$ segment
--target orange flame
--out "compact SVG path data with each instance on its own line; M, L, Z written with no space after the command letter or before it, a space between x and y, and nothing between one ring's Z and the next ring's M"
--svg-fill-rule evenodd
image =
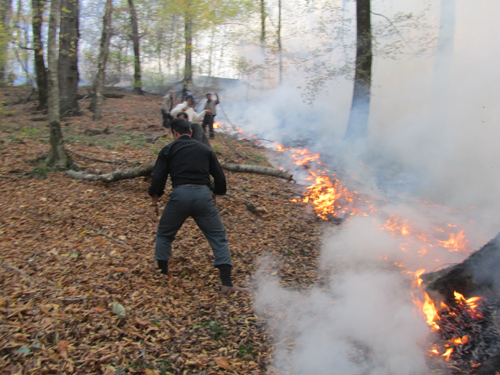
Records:
M330 214L337 215L338 212L335 206L338 201L347 190L347 189L336 181L332 182L328 176L319 176L312 172L312 173L315 178L315 183L307 187L307 191L303 200L305 203L312 202L314 206L314 210L317 212L318 216L326 220L328 219L326 215Z
M424 298L423 302L412 294L414 303L417 305L424 316L428 325L431 326L432 331L440 330L440 328L436 321L439 317L437 310L434 303L425 291L422 290L421 286L423 281L420 277L425 271L425 269L421 269L415 272L414 282L414 286L418 288Z
M441 244L441 246L445 247L446 248L451 252L463 251L467 251L466 247L468 242L469 242L465 237L465 235L464 230L462 230L456 235L452 233L449 234L450 238L446 241L437 240L437 242Z
M452 348L448 348L444 354L441 356L445 357L446 361L449 361L450 359L450 357L454 349Z
M455 291L454 293L455 299L456 299L458 303L464 304L465 303L472 312L475 312L477 307L478 307L478 303L477 302L483 298L481 297L472 297L468 299L465 299L463 295Z
M308 164L308 163L316 160L320 158L320 154L316 154L312 155L312 154L309 150L305 149L298 149L292 156L295 160L293 163L297 165L304 166Z
M412 233L411 229L408 224L408 220L406 220L390 215L388 220L386 221L385 225L380 226L380 229L392 232L390 235L395 236L399 234L403 236L406 236L411 234ZM401 220L401 223L398 222Z
M464 337L459 338L451 339L451 342L454 344L459 345L466 344L469 340L467 335L462 336Z
M213 125L213 127L214 129L218 129L219 127L219 123L218 122L214 122Z

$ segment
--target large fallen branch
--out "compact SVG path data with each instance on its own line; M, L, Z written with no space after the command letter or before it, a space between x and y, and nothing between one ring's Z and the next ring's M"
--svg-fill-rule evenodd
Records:
M75 179L88 180L95 181L112 182L127 179L137 178L138 177L151 175L155 162L150 162L145 164L138 168L128 169L119 169L113 172L105 174L99 175L89 173L85 172L79 172L71 170L64 171L66 174Z
M75 179L96 181L111 182L127 179L130 179L138 177L151 175L155 162L149 162L138 168L130 169L119 169L110 173L99 175L83 172L79 172L71 170L65 171L66 174ZM241 165L228 163L220 165L223 169L234 172L253 173L273 176L285 179L290 182L294 176L286 171L274 168L252 165Z
M268 175L285 179L290 182L293 178L293 175L287 171L274 168L267 167L254 165L238 164L227 163L221 165L223 169L233 172L246 173L252 173L259 174Z
M123 94L109 93L105 93L102 95L106 98L122 98L126 95ZM95 95L95 93L89 93L85 95L79 94L76 97L77 101L78 100L89 98L93 98Z

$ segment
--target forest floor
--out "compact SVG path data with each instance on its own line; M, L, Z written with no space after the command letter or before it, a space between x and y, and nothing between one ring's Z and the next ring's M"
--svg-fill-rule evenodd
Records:
M250 288L250 293L237 293L229 297L220 294L218 271L212 267L212 250L191 218L187 221L175 239L169 277L160 274L153 256L156 227L147 216L150 199L147 193L150 181L145 177L109 183L74 180L61 172L51 172L40 162L49 150L47 115L34 110L36 103L8 104L28 95L25 88L5 88L0 91L0 244L0 373L5 374L218 374L260 374L272 372L273 338L266 324L266 317L256 314L252 305L258 292L256 271L263 261L272 274L279 276L283 286L298 289L310 287L317 280L316 265L322 227L311 208L302 203L290 201L301 191L299 187L283 180L267 176L226 172L229 194L218 198L217 203L226 227L234 262L234 280L237 285ZM80 100L83 115L65 119L61 122L67 149L84 170L105 173L121 168L130 168L155 159L159 150L174 139L161 125L161 96L139 96L125 93L124 99L105 99L102 121L94 122L88 109L89 99ZM217 133L212 145L220 161L269 166L265 149L223 133ZM248 203L263 207L268 211L257 215L247 209ZM103 163L82 156L114 162ZM106 128L109 134L93 134ZM168 182L165 198L172 190ZM259 279L267 277L267 273L259 273Z

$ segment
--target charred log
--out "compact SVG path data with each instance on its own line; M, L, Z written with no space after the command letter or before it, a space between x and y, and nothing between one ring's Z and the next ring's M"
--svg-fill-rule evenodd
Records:
M130 169L120 169L110 173L99 175L93 174L86 172L79 172L71 170L65 171L66 174L75 179L87 180L94 181L113 182L121 180L134 178L151 175L155 164L155 162L149 162L138 168ZM290 173L278 169L266 167L249 165L226 164L222 164L221 167L226 170L234 172L253 173L268 175L283 178L289 181L294 177Z
M492 357L485 362L479 369L476 373L476 375L488 375L497 373L498 369L500 369L500 353L498 353Z
M454 304L454 292L456 291L467 298L479 295L496 299L500 296L500 277L498 271L500 268L500 232L496 237L461 263L439 271L422 275L422 278L427 285L427 291L430 293L440 293L449 304Z

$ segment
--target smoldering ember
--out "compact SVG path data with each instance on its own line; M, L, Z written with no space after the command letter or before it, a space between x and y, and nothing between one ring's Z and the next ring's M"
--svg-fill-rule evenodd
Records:
M413 0L402 2L380 0L142 1L0 1L0 374L167 374L430 375L500 375L500 199L500 153L498 45L500 2L492 0L474 2Z

